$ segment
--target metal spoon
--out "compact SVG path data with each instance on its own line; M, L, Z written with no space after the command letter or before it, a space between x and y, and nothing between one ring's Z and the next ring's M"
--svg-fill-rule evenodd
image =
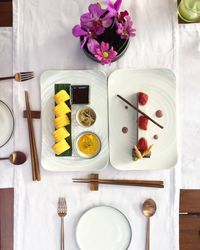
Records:
M150 217L151 217L155 214L156 210L156 205L155 201L151 199L148 199L144 201L142 208L144 216L145 216L149 219L147 221L147 225L146 242L146 250L150 250Z
M26 160L26 156L23 152L19 151L13 151L15 152L11 153L9 157L6 157L0 158L0 160L9 160L12 164L17 165L23 164Z

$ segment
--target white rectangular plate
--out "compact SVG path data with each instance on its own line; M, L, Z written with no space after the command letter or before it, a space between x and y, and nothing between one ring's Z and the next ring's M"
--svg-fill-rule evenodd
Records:
M112 73L109 78L108 83L109 109L109 129L110 151L110 159L112 166L119 170L141 170L166 169L175 166L177 159L176 123L176 88L175 77L172 71L165 69L133 70L132 69L128 70L118 70ZM162 130L150 121L148 125L148 143L149 145L153 144L152 153L150 158L146 158L136 161L132 160L132 147L137 144L137 112L133 109L131 107L125 108L126 104L116 96L118 94L137 106L137 101L136 96L138 92L144 92L149 95L148 108L148 115L165 127ZM164 114L162 118L157 118L155 114L156 110L162 110ZM128 127L128 133L125 134L121 132L123 127ZM159 136L158 140L152 139L155 134Z
M42 134L41 149L42 147L41 158L41 164L44 169L52 171L90 171L103 169L108 163L109 158L108 139L107 97L107 79L106 74L100 71L84 70L64 70L62 71L50 70L43 73L40 80L41 92L41 112ZM90 85L90 102L89 107L93 108L96 113L96 122L89 128L84 128L79 125L76 120L76 112L84 105L72 105L72 140L73 156L69 157L56 157L51 148L51 146L55 143L51 135L54 130L54 115L52 111L55 104L53 98L54 94L54 85L57 83L69 83L72 85ZM86 159L80 158L76 152L74 145L75 140L79 134L88 131L96 133L99 137L101 141L101 151L97 156L91 159Z

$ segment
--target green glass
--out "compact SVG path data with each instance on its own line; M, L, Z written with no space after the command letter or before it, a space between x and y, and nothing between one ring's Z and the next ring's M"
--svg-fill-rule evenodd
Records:
M187 22L196 22L200 20L200 0L181 0L181 1L178 7L178 12L181 19Z

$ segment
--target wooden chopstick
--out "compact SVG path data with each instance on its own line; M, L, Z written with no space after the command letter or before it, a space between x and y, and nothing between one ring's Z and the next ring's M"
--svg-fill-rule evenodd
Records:
M126 180L108 179L78 179L74 178L73 181L73 182L78 183L89 183L96 182L100 184L120 185L129 186L136 186L151 187L160 188L164 188L164 184L163 181L158 181L140 180Z
M131 107L137 111L137 112L141 114L147 118L156 125L162 129L165 128L163 126L158 123L145 113L132 104L127 100L121 96L119 95L116 96L118 97Z
M31 155L32 169L32 175L33 181L39 181L41 180L39 164L38 156L37 151L35 137L33 125L31 114L29 99L28 93L29 92L25 91L25 99L26 105L27 119L28 125L29 139Z

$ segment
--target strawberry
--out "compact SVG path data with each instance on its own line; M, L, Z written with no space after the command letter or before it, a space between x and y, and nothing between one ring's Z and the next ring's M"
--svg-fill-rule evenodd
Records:
M143 130L147 130L148 124L148 118L147 118L144 116L140 116L138 120L138 124L139 128Z
M146 139L143 137L141 137L138 142L137 144L137 148L141 151L145 151L148 147L148 143Z
M138 100L139 104L144 106L147 102L148 100L148 95L142 92L138 92L137 97L138 95Z

